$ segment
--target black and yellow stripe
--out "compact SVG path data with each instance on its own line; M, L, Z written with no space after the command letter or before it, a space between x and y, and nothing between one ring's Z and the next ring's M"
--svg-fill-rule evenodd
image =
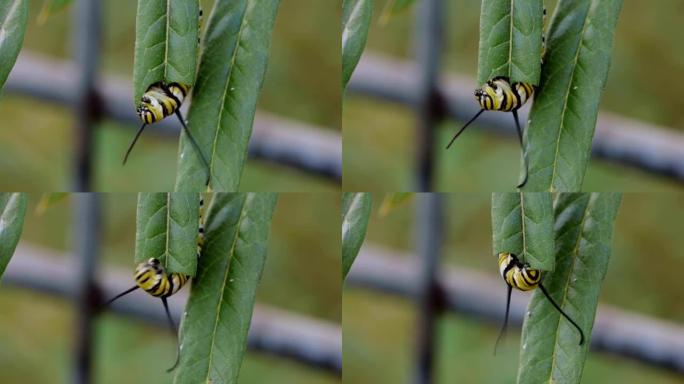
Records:
M508 78L500 76L487 81L482 87L475 90L475 97L481 108L479 112L464 125L453 137L446 147L448 149L473 121L474 122L484 111L493 111L512 112L514 119L521 147L523 147L523 138L517 111L534 95L534 86L528 83L520 82L511 84ZM527 168L527 162L523 148L523 158L525 169L524 180L516 187L521 188L526 184L528 175Z
M179 109L183 102L189 91L189 87L178 83L173 83L166 85L160 82L151 85L141 98L141 104L137 109L137 113L142 122L146 124L153 124L175 113Z
M537 287L541 280L541 271L527 267L521 263L514 254L508 253L500 253L498 262L501 275L509 286L510 286L523 291L528 291Z
M534 87L528 83L517 83L511 84L507 77L497 77L488 82L482 87L475 91L475 95L478 102L483 110L492 110L506 112L510 112L518 109L524 105L534 95Z
M197 142L191 134L180 111L182 105L190 90L189 86L183 84L177 83L164 84L163 82L158 82L149 86L147 90L141 98L140 104L136 110L136 112L142 122L141 126L127 150L124 157L123 164L125 165L129 155L146 126L160 121L169 116L175 114L178 118L188 138L198 154L207 171L207 175L205 185L209 186L211 172L209 165Z
M181 273L167 273L165 269L160 264L159 259L152 258L147 261L139 264L136 268L134 279L138 287L151 295L155 297L168 297L176 293L185 285L188 280L188 275Z
M549 301L559 312L564 317L580 332L580 340L579 344L582 345L584 341L584 335L582 330L576 322L569 317L551 297L541 283L542 278L542 274L540 270L531 268L527 265L521 262L516 255L512 253L503 252L499 254L498 263L499 271L503 279L506 281L508 289L507 294L507 301L504 322L495 346L495 351L500 339L504 333L507 326L512 288L524 291L529 291L539 287L542 292Z

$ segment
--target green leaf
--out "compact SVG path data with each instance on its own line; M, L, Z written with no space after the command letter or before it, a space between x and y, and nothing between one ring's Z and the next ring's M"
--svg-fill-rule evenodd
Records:
M481 6L478 81L480 85L497 76L504 76L509 78L512 83L525 82L535 85L539 84L541 68L543 10L543 0L535 0L517 1L513 0L483 0Z
M10 260L14 253L22 232L27 203L27 198L25 193L0 193L0 278L1 278Z
M135 53L134 62L134 100L138 106L142 96L152 84L158 82L183 84L192 87L194 83L197 60L199 24L199 5L197 1L179 0L139 0L137 9Z
M613 193L559 194L555 206L556 269L542 278L542 284L565 313L577 323L584 332L585 340L583 345L578 345L580 337L576 328L556 310L539 289L535 292L529 305L523 328L518 379L518 383L579 383L590 342L592 329L602 281L605 276L610 256L613 225L620 203L621 195Z
M492 212L493 246L495 254L502 252L509 252L517 255L520 260L536 270L549 271L554 270L554 250L552 197L550 193L492 193Z
M268 237L272 215L278 195L269 193L231 194L219 193L214 195L207 218L205 249L201 256L197 277L194 281L181 328L181 348L180 363L173 383L237 383L241 363L244 355L257 289L266 259Z
M352 193L346 192L342 194L342 277L345 279L361 247L364 240L368 223L371 212L371 193Z
M44 0L42 8L38 17L38 24L44 24L50 16L56 13L61 11L71 4L74 0Z
M373 6L373 0L343 0L343 7L342 30L342 85L344 89L352 76L353 72L359 61L365 46L372 18Z
M623 0L608 0L576 1L560 0L550 24L547 41L548 46L540 86L536 94L526 133L526 151L530 166L529 181L523 190L534 191L558 191L575 192L581 190L585 172L588 165L601 95L605 84L610 64L614 31Z
M390 17L400 13L404 11L414 4L416 0L388 0L384 9L382 19L386 20Z
M159 259L166 271L172 273L176 272L194 276L197 268L197 248L199 217L199 193L139 193L138 200L136 227L135 263L140 263L152 258Z
M414 197L415 193L409 192L400 192L396 193L390 193L386 194L383 200L379 209L379 214L382 218L387 215L392 211L398 207L407 203Z
M213 190L230 192L238 189L245 161L257 103L267 65L272 31L280 0L235 0L216 2L211 14L203 41L203 53L201 57L197 81L188 117L190 130L207 157L211 170L211 186ZM205 189L206 167L183 132L181 139L176 190L193 191L199 192Z
M0 88L1 90L9 74L15 63L22 46L28 18L28 0L0 0Z
M34 213L39 216L44 214L49 208L63 201L69 197L71 193L63 192L54 192L52 193L46 193L42 194L41 198L35 208Z

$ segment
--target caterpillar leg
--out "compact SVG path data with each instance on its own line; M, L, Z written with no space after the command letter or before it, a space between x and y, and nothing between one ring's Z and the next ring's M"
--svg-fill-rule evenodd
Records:
M525 170L523 181L516 187L521 189L526 183L528 179L528 166L526 154L524 148L523 141L523 137L521 127L519 121L517 110L512 111L516 125L518 135L522 153L524 166Z

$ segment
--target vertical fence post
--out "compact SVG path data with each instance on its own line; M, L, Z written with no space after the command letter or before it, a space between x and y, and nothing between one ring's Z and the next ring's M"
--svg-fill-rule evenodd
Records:
M72 39L73 43L74 55L78 76L74 93L73 105L75 121L75 130L74 135L75 143L74 160L73 190L81 192L92 190L92 169L93 125L99 117L99 99L95 88L99 55L99 48L101 33L101 17L100 0L77 0L74 5L75 14Z
M418 83L416 92L417 96L415 108L417 115L417 155L416 164L417 170L416 187L418 192L430 192L433 186L434 160L433 148L434 144L434 131L435 125L441 118L440 98L438 92L438 83L440 68L440 61L443 36L443 16L444 8L442 0L422 0L417 3L417 13L414 51L416 56Z
M87 384L91 382L92 362L92 323L96 308L99 303L99 295L94 276L99 249L100 235L100 208L99 193L76 193L72 195L74 207L73 212L73 236L75 252L75 266L76 276L74 297L76 312L76 321L73 369L73 382L77 384Z
M435 326L436 317L441 310L441 296L437 281L437 272L443 237L443 206L441 194L437 193L423 194L418 195L416 207L416 244L419 267L416 296L417 319L416 362L414 384L429 384L433 382L433 362Z

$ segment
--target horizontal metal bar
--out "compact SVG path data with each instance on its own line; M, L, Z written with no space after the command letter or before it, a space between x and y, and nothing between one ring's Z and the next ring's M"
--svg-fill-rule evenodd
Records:
M684 181L684 135L673 130L622 117L601 111L598 118L592 152L595 157ZM385 57L373 52L365 52L351 79L347 89L352 92L410 106L417 105L418 76L419 70L414 62ZM444 103L443 107L447 116L458 121L467 121L481 109L474 99L473 92L476 87L475 81L467 77L450 74L442 76L440 90ZM516 131L511 117L503 113L485 113L478 120L478 125L487 130L507 135L514 135ZM521 120L527 121L529 112L529 104L520 111Z
M249 149L250 156L301 169L308 172L340 181L342 176L342 148L341 135L333 130L317 127L275 116L259 111L255 118L254 127ZM75 98L77 74L75 66L71 62L52 58L24 51L19 57L5 85L6 92L19 94L62 105L73 105ZM140 123L135 111L130 80L115 76L109 75L102 78L99 84L98 94L102 104L104 116L130 125L131 129L139 127ZM178 138L180 133L180 126L171 119L166 119L149 127L150 133Z
M625 311L600 303L592 333L591 346L593 350L609 353L623 357L629 357L648 364L684 373L684 327L679 325L639 314ZM442 266L438 280L445 304L447 310L475 317L499 325L503 320L505 305L505 285L494 273L486 274L459 266L458 269ZM367 244L361 250L347 278L347 284L410 298L414 296L418 287L419 269L414 256ZM530 295L514 294L511 301L510 322L521 326Z
M284 357L341 375L342 367L342 336L340 326L326 321L319 320L263 305L257 304L252 319L248 340L248 347L252 350ZM17 248L13 258L6 270L2 281L3 285L11 285L63 297L71 297L75 294L74 289L75 273L70 262L71 256L32 246L22 245ZM136 292L113 303L108 309L118 314L129 316L162 327L166 327L166 316L159 300L141 292ZM97 280L99 283L98 290L103 298L109 298L133 286L132 273L120 268L107 267ZM175 323L179 324L182 312L188 297L188 289L183 289L168 300Z

